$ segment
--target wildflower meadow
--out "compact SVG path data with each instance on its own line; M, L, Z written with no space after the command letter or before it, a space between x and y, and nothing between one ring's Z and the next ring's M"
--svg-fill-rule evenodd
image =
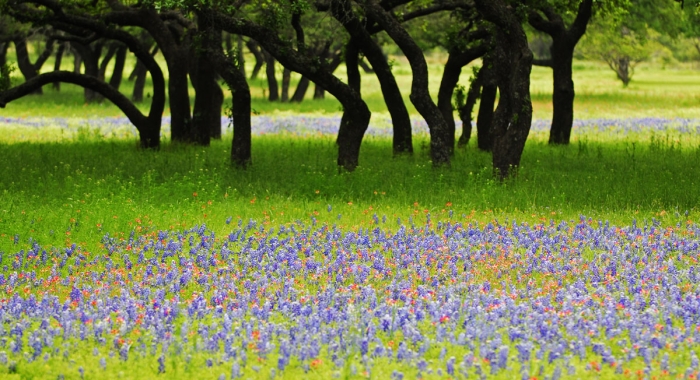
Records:
M425 153L379 163L388 146L387 129L380 123L370 129L365 155L368 163L353 173L337 174L332 164L336 119L325 117L255 117L253 131L261 152L255 166L244 172L230 169L221 158L225 143L208 148L167 147L159 153L133 151L133 132L122 119L4 119L3 215L0 248L0 371L3 377L32 378L374 378L380 379L479 378L555 379L566 378L696 378L700 370L697 343L700 338L700 228L695 220L697 200L698 121L693 119L594 119L575 122L579 142L557 152L543 144L547 121L533 123L533 136L519 176L507 183L493 182L487 170L488 158L476 153L458 153L454 170L430 170ZM558 166L569 174L567 186L554 179ZM417 138L425 137L426 128L415 121ZM572 163L587 160L591 166L579 169Z

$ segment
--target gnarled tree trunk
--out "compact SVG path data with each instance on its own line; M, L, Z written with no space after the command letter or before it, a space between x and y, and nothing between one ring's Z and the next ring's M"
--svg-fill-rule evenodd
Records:
M529 48L526 34L514 9L502 0L475 0L477 8L484 18L495 25L495 46L492 53L494 61L494 71L500 94L499 103L494 115L493 126L494 137L493 158L494 173L498 178L503 179L514 173L519 165L524 146L531 126L532 114L532 105L530 97L530 77L533 55Z

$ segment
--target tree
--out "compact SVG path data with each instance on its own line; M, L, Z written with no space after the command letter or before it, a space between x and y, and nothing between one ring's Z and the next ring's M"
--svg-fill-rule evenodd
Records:
M493 153L493 166L495 174L499 179L504 179L513 174L515 169L519 166L522 153L530 129L532 117L532 105L530 95L530 78L533 56L528 46L527 37L523 28L522 21L518 16L522 12L520 3L509 4L504 0L475 0L476 7L483 17L493 25L494 44L491 52L493 59L494 73L500 94L500 98L494 116L492 128L494 140Z
M607 11L612 16L596 20L582 42L581 52L586 56L606 62L610 68L614 71L625 87L631 82L635 66L651 57L660 46L655 40L659 33L675 37L681 33L683 16L681 9L674 0L629 0Z
M279 8L272 10L273 14L260 21L255 21L224 9L211 6L202 6L202 12L206 12L214 27L230 33L243 35L255 40L284 66L305 76L328 91L340 101L344 108L338 135L338 165L350 171L355 169L359 162L360 146L369 122L371 114L368 107L359 94L332 74L327 63L310 54L306 43L304 29L299 20L307 9L295 1L289 3L274 4ZM278 33L280 25L285 22L290 22L295 31L295 39L293 44L289 39L283 39Z
M553 69L553 115L549 139L549 144L569 144L571 132L573 126L575 89L572 77L572 69L574 49L586 30L588 23L592 16L593 0L582 0L579 4L574 20L567 26L561 10L557 10L552 4L546 2L530 11L529 16L529 22L534 28L551 36L552 42L550 49L551 57L546 65Z
M438 93L438 107L441 111L448 125L449 146L452 154L454 149L455 141L455 122L453 113L455 108L452 102L454 92L462 72L462 68L476 59L487 53L487 44L484 40L489 36L487 31L476 26L480 20L474 10L469 10L466 15L458 14L458 18L467 18L460 23L467 25L453 35L449 42L448 58L443 70L443 74ZM466 116L467 110L461 108L467 104L459 105L459 114L463 124L463 140L467 139L471 131L471 110L476 100L474 93L469 100L469 117ZM466 145L466 141L462 141L462 145Z
M46 84L57 82L73 83L98 93L117 105L139 131L141 146L145 148L158 148L160 144L160 129L165 100L165 83L162 71L145 46L139 40L129 33L119 29L113 28L89 15L65 12L61 4L52 0L31 0L11 3L11 16L23 22L31 22L43 25L49 25L66 33L66 39L85 45L101 38L118 41L126 45L145 65L153 78L154 94L148 115L144 115L131 101L110 85L96 76L67 71L57 71L41 74L17 86L9 88L5 85L0 88L0 107L5 107L7 103L27 95Z
M412 70L412 81L410 99L418 111L427 122L430 132L430 154L434 166L449 165L451 152L450 141L454 142L454 136L449 136L450 129L441 111L431 97L428 86L429 81L428 68L423 51L416 43L399 21L378 3L370 0L362 0L361 4L364 11L387 33L403 52L408 60ZM379 70L374 66L375 71Z

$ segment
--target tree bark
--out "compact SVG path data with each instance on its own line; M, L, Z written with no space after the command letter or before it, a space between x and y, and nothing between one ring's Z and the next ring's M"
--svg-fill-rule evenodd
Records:
M102 21L122 26L138 26L148 31L151 36L156 42L164 56L169 72L168 90L171 119L171 135L172 141L185 142L194 142L195 136L191 120L192 116L189 95L189 82L188 78L191 53L191 34L195 25L182 26L180 22L187 24L188 20L184 19L178 20L179 31L169 28L157 10L152 7L130 8L123 5L118 2L108 2L113 10L103 16Z
M454 153L456 126L455 128L454 109L452 102L454 91L458 83L461 73L463 67L486 53L486 44L481 44L476 47L469 49L462 50L457 46L450 49L448 59L445 65L438 93L438 107L442 113L447 124L448 132L448 139L447 143L450 150L450 155ZM463 126L471 131L471 124Z
M113 70L112 75L109 82L111 86L117 90L119 90L122 80L125 63L126 58L127 50L126 46L120 46L117 51L115 57L115 62Z
M132 95L132 100L135 102L142 102L144 89L148 72L145 65L141 60L137 58L137 62L134 69L132 73L135 79ZM150 56L153 57L157 54L158 50L157 44L151 51Z
M310 82L308 78L304 76L303 75L297 85L296 89L293 95L290 100L290 102L294 102L299 103L303 101L306 93L308 89Z
M359 71L359 67L358 63L359 59L359 48L357 42L351 39L347 44L345 50L345 59L347 74L348 86L358 93L361 93L361 76Z
M371 116L369 109L359 94L332 74L324 62L320 62L311 54L303 54L291 48L288 41L284 41L278 36L276 31L252 22L244 18L233 18L220 13L211 12L218 26L231 33L241 34L254 39L286 67L305 76L323 87L340 101L344 110L340 125L338 137L338 165L351 172L358 166L360 146Z
M104 80L106 77L106 71L110 61L112 60L117 51L118 47L116 44L110 44L106 54L102 60L99 64L99 74L98 78Z
M207 49L193 49L193 55L195 59L191 67L190 77L196 92L192 123L195 136L194 142L203 146L210 146L210 138L221 139L221 118L224 95L216 79L216 70ZM212 35L216 33L205 20L199 20L199 42L211 44L215 41L221 42L221 38Z
M493 126L494 111L498 90L493 70L488 68L484 75L481 93L480 102L477 118L477 146L480 151L493 152L494 137Z
M73 42L72 44L80 56L85 67L85 75L92 76L100 80L104 79L100 74L99 59L101 55L103 44L102 40L93 44L93 46L81 44L82 43ZM84 86L84 98L86 103L91 103L101 101L102 97L100 93L95 91L90 87Z
M434 166L450 165L450 141L454 141L454 137L449 138L449 129L443 115L431 97L429 89L428 67L422 50L396 19L375 2L365 2L363 6L368 13L389 35L399 47L409 61L413 72L410 99L418 111L427 122L430 132L430 154ZM377 67L373 65L375 70L379 71Z
M500 94L499 103L494 115L493 126L494 137L493 154L493 162L494 174L500 179L504 179L516 173L531 125L532 115L532 105L530 97L530 75L533 56L528 46L527 36L517 15L518 10L514 9L502 0L475 0L476 7L485 19L495 25L495 46L492 53L494 61L494 71Z
M265 56L266 68L266 73L268 85L268 101L278 101L279 99L278 83L276 77L275 63L276 61L274 56L266 51L264 51Z
M246 40L246 46L253 55L255 59L255 64L251 73L250 79L256 79L262 67L265 63L265 55L261 52L258 43L251 39Z
M381 48L372 38L360 21L354 14L347 0L332 3L331 10L333 15L347 30L370 62L379 81L385 102L392 119L393 131L393 137L392 146L394 155L413 153L411 121L401 93L384 53ZM360 60L356 60L358 65ZM357 64L354 69L357 70ZM359 79L359 70L357 74ZM349 84L351 83L349 75Z
M249 87L244 73L224 55L221 49L221 32L214 27L211 13L206 10L197 14L202 27L209 34L204 43L205 52L214 66L231 90L233 103L231 108L234 137L232 141L231 162L235 167L246 168L251 162L251 99Z
M548 5L539 10L545 15L546 19L537 11L531 10L529 20L531 25L539 31L546 33L552 37L552 44L550 48L551 58L548 62L537 62L547 64L553 69L553 115L549 140L549 144L569 144L574 118L574 109L575 89L572 77L572 66L574 50L576 45L587 29L587 25L592 16L592 0L584 0L580 2L576 17L568 29L561 16Z
M115 104L129 119L139 132L141 144L143 148L159 148L159 139L154 137L159 136L160 124L160 116L152 118L145 116L123 95L103 81L93 76L65 71L53 71L53 72L41 74L22 84L0 93L0 108L4 108L7 103L32 93L38 88L44 85L57 81L75 84L84 87L88 87L93 91L101 94ZM164 103L164 98L161 102L161 114Z
M27 81L39 75L40 70L48 57L52 54L53 50L54 41L51 39L46 42L45 48L35 63L32 63L27 48L27 41L25 37L21 37L14 40L18 68ZM34 94L39 95L43 94L42 87L35 88Z
M60 71L63 55L64 54L67 42L61 42L57 50L55 58L54 67L54 71ZM52 84L53 89L57 91L60 91L60 82L57 81Z
M9 42L0 42L0 66L2 66L6 65L7 61L6 62L7 51L9 46Z
M285 68L283 70L282 80L281 97L281 101L284 102L288 102L289 100L289 90L291 78L291 72L289 69Z

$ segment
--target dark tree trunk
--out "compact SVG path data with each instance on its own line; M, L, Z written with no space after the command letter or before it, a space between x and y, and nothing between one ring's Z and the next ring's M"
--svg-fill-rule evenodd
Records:
M285 68L283 70L282 80L281 97L281 101L284 102L288 102L289 100L289 90L291 78L291 72L289 69Z
M458 108L458 113L463 126L462 129L462 133L459 138L457 144L457 148L463 148L467 146L471 138L472 132L473 109L480 95L481 87L477 82L476 84L478 78L475 78L470 85L470 87L466 95L465 103Z
M6 59L7 55L7 51L9 46L9 42L0 42L0 66L2 66L6 65L7 61Z
M463 67L472 61L484 55L486 51L486 46L482 44L477 47L470 49L463 50L458 47L450 49L448 59L445 65L441 82L438 94L438 107L442 113L448 128L448 139L447 143L450 150L450 155L454 153L456 127L455 128L454 109L452 102L454 91L458 83L461 73ZM471 132L471 125L466 126Z
M255 58L255 64L251 73L250 79L256 79L261 69L265 63L265 55L261 52L258 43L251 39L246 40L246 46Z
M549 144L569 144L573 125L574 113L574 106L575 90L572 75L573 45L570 50L565 47L559 47L556 51L552 48L553 78L553 116L549 139Z
M192 124L190 106L188 75L189 69L187 61L189 57L180 51L171 52L171 63L168 67L169 74L168 91L170 98L171 126L171 137L173 141L184 142L196 142L195 131ZM176 64L175 61L180 61L180 64Z
M75 46L71 45L71 51L73 55L73 72L77 74L80 74L82 70L82 58L79 52L75 47Z
M146 81L147 73L146 67L139 60L134 71L135 75L135 79L134 86L132 94L132 101L139 103L143 101L143 97L144 89Z
M359 65L363 70L366 73L374 73L374 69L369 65L361 59L358 63L359 63Z
M532 105L530 97L530 75L533 56L528 46L528 40L522 25L516 13L518 9L514 9L502 0L475 0L476 7L484 18L495 25L495 46L492 53L494 61L494 71L500 94L499 103L494 115L493 124L494 141L493 150L493 166L495 175L502 180L514 174L517 170L531 125L532 115Z
M576 45L587 29L587 25L592 15L592 8L593 0L584 0L580 2L576 17L568 29L565 24L563 19L553 8L546 6L539 10L545 15L546 19L536 10L530 12L529 21L532 26L542 32L546 33L552 37L552 44L550 48L551 58L548 62L553 70L553 116L549 140L549 144L569 144L574 117L574 103L575 93L572 72L573 53Z
M245 74L246 76L245 67L244 44L243 36L239 35L237 35L237 48L236 52L237 56L237 64L239 69L242 73L245 77Z
M110 44L106 54L102 60L99 64L99 74L98 78L102 80L106 79L106 73L107 67L117 51L118 47L116 44Z
M189 96L189 82L188 77L191 60L191 35L194 30L194 25L189 25L186 19L179 20L170 29L159 13L152 7L131 8L121 5L116 2L109 2L116 9L102 16L105 22L123 26L138 26L148 31L150 35L156 42L162 52L166 62L169 74L168 88L169 102L171 117L171 135L172 141L183 142L195 142L195 133L191 121L191 108Z
M195 59L191 67L190 77L196 92L194 106L192 123L195 136L194 142L200 145L209 146L211 138L221 139L221 121L223 98L223 93L216 79L216 70L211 59L208 49L194 49L193 55ZM203 20L200 20L200 38L202 41L212 39L207 43L214 43L211 41L221 41L220 37L216 38L213 34L217 33Z
M65 51L66 46L67 42L61 42L57 50L55 58L54 67L54 71L60 71L63 55ZM60 83L62 82L57 81L52 84L53 89L57 91L60 91Z
M315 85L314 88L314 92L313 99L317 100L324 99L325 97L325 91L321 86Z
M359 50L357 42L351 39L346 46L345 53L345 59L347 74L347 78L348 84L352 89L358 93L362 92L361 91L361 75L360 75L358 62L359 58Z
M379 45L373 40L360 21L352 12L350 5L347 1L335 2L331 9L335 18L343 24L346 29L357 42L362 49L365 56L370 62L378 78L387 108L391 115L393 128L393 140L392 145L394 154L413 153L411 121L400 91L384 53ZM359 79L359 70L356 75Z
M143 94L147 76L148 72L146 67L141 60L137 58L137 62L131 76L135 78L134 88L132 94L132 100L135 102L143 102ZM158 50L157 44L151 51L150 56L153 57L157 54Z
M266 67L266 71L268 86L268 92L269 90L268 99L270 101L278 101L279 99L278 83L276 78L275 65L276 60L275 60L274 56L267 52L264 52L265 56Z
M119 107L122 112L126 115L139 132L142 148L158 148L160 143L159 137L161 117L165 101L163 73L160 73L160 81L156 81L155 86L159 91L160 95L155 95L149 116L145 116L123 95L103 81L93 76L65 71L53 71L53 72L41 74L22 84L0 93L0 108L4 108L7 103L32 93L38 88L44 85L58 81L91 88L92 91L99 93Z
M341 54L334 54L333 58L329 66L329 70L334 73L342 61ZM325 91L322 86L314 85L314 92L313 99L325 99ZM329 49L325 49L326 52ZM358 62L362 64L362 61Z
M370 120L371 112L359 94L332 74L326 64L317 60L312 54L303 54L298 51L289 48L287 42L281 40L275 31L245 19L235 19L220 13L211 13L219 25L228 32L241 34L255 39L269 52L286 67L307 77L324 88L341 102L344 110L340 125L338 137L338 166L350 171L354 170L359 162L360 145Z
M479 150L490 152L492 151L494 142L493 138L493 126L494 108L497 96L498 90L493 73L489 72L485 74L481 95L480 103L477 118L477 145Z
M18 68L27 81L39 75L40 70L47 58L52 54L54 41L49 39L46 43L46 47L35 63L32 63L28 52L26 38L18 38L14 40ZM43 94L42 87L35 88L34 94L39 95Z
M205 32L204 45L206 54L218 73L228 85L232 93L232 109L233 137L231 155L231 161L234 166L244 168L251 163L251 96L245 73L225 56L221 50L221 32L213 28L211 14L206 12L200 12L198 16L200 27Z
M103 43L100 41L91 46L78 43L73 43L73 46L81 57L85 68L85 75L91 76L103 81L104 78L100 76L100 71L99 60L102 51ZM86 103L92 103L102 100L102 96L90 87L84 87L84 97Z
M290 101L299 103L303 101L306 93L308 89L310 82L308 78L304 76L303 75L297 85L296 89Z
M368 12L389 35L399 47L409 61L413 74L410 98L417 110L427 122L430 132L430 154L434 166L450 165L450 143L455 137L449 138L449 129L443 115L431 97L429 90L428 67L422 50L396 19L376 3L367 3L364 7ZM377 66L372 65L377 70Z
M125 63L126 56L127 52L127 46L120 46L117 50L115 57L115 62L112 75L109 82L110 85L117 90L119 90L122 80Z

